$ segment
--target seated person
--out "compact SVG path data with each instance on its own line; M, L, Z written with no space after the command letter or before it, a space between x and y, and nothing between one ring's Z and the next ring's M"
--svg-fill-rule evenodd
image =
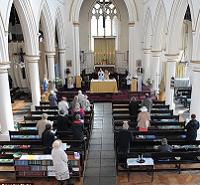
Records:
M60 110L58 114L57 126L57 130L60 131L67 131L71 126L72 122L71 117L67 114L66 113L64 110Z
M139 131L144 132L148 131L148 127L150 126L150 114L151 113L147 112L147 108L146 107L142 107L141 109L140 107L140 111L141 111L138 115L137 119L138 123L137 127L139 128Z
M195 141L197 137L197 131L199 128L199 123L196 119L196 115L194 114L192 114L191 117L191 119L187 124L185 128L187 129L186 138L187 140L191 141Z
M74 139L77 140L83 140L84 138L84 125L81 120L80 114L76 114L75 119L72 124L72 128L74 136Z
M42 141L44 148L45 146L44 153L45 154L51 154L52 144L53 143L55 139L55 135L54 134L51 130L51 124L46 124L46 126L44 132L42 134Z
M172 152L173 148L172 146L168 145L168 142L166 138L163 138L161 142L161 144L158 148L159 151L162 152Z

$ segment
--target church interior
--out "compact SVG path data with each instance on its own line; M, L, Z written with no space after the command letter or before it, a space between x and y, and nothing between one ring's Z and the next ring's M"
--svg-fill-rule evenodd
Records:
M140 184L169 185L197 185L200 181L200 131L199 127L200 113L200 97L198 92L200 76L200 0L0 0L0 133L0 184L41 185L48 183L50 185L136 185Z

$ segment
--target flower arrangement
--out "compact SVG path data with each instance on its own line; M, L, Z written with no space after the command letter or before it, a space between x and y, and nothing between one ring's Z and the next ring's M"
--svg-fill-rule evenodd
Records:
M54 81L54 83L56 86L56 88L58 88L62 87L62 79L61 79L57 77L56 77Z

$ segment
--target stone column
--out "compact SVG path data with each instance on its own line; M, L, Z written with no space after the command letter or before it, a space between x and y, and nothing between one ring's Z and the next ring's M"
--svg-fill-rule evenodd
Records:
M14 130L14 123L12 109L10 93L9 82L8 77L8 73L9 63L0 63L0 103L0 117L1 133L3 133L3 134L8 132L8 130Z
M167 67L166 72L166 81L165 86L166 84L165 88L166 104L170 105L170 109L175 109L174 98L174 88L172 88L170 87L171 77L174 77L175 79L176 64L178 56L179 55L171 55L167 54L166 56L167 58L166 69Z
M130 74L135 75L136 75L136 63L134 59L134 43L135 45L134 41L134 37L135 27L134 28L135 23L133 22L129 22L129 70L128 70Z
M35 108L35 106L39 106L40 104L41 97L40 88L39 71L39 67L38 62L40 58L38 57L40 56L26 56L26 61L27 59L29 69L30 83L31 87L32 101L32 105L31 109L34 110Z
M55 79L55 52L46 52L48 64L48 78L52 83Z
M190 114L196 114L197 118L197 120L200 120L200 95L199 97L200 88L199 83L200 85L200 65L197 67L195 66L192 72L192 90L191 99Z
M144 83L145 81L145 84L149 77L150 79L151 76L151 58L152 52L151 54L151 49L144 49L144 66L143 64L144 70Z
M151 77L153 81L153 87L152 87L154 91L158 92L159 90L160 79L161 77L160 78L161 74L161 60L160 62L161 56L161 52L159 51L152 51L152 56L151 71Z
M66 69L66 59L65 54L66 50L64 49L59 49L58 51L59 55L60 67L60 72L63 86L65 83L65 75L66 71L65 73Z
M78 22L74 22L73 25L73 39L74 47L73 62L73 72L75 76L80 75L80 53L79 38L79 24Z

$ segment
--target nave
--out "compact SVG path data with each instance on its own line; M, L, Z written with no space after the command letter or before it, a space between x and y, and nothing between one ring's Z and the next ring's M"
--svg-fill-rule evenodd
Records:
M199 171L189 171L183 172L179 174L175 172L156 172L154 175L154 180L152 184L150 181L150 176L146 173L131 173L130 178L128 183L127 172L120 172L116 177L115 164L115 160L114 149L113 140L114 142L112 127L112 103L94 103L94 120L92 134L88 151L88 156L86 162L84 174L83 178L80 179L80 182L76 182L76 185L116 185L137 185L139 184L144 185L148 184L159 185L196 185L199 183L200 179ZM11 173L5 173L7 174L0 173L0 183L9 183L13 182L18 183L33 183L36 185L43 185L47 183L50 185L57 185L55 178L47 179L20 179L16 181L14 175ZM26 104L18 102L13 107L19 111L24 109ZM25 114L21 114L22 117Z

